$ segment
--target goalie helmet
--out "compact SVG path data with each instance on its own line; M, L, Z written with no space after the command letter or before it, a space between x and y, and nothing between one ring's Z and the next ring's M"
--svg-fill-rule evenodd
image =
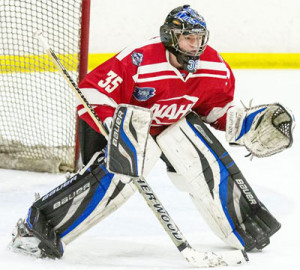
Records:
M201 54L202 54L206 47L209 37L209 31L207 30L206 23L203 17L198 14L198 12L193 9L188 5L184 5L176 8L171 11L168 15L164 23L160 28L160 35L162 42L167 49L176 56L177 61L182 65L184 70L194 73L197 69L197 65ZM180 48L178 40L181 35L185 36L194 35L199 42L195 50L189 52L184 50Z

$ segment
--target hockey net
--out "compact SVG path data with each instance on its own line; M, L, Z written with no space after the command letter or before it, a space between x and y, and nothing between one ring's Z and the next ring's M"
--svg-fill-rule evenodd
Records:
M86 71L88 31L89 0L0 0L0 132L0 167L5 168L49 172L74 171L76 158L76 102L73 92L54 66L50 59L44 52L38 41L33 37L36 30L42 30L44 34L75 81L79 81Z

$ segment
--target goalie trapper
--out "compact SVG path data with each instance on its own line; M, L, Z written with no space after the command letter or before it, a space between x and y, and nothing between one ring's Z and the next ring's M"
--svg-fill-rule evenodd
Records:
M245 146L248 151L254 156L259 157L265 157L273 155L291 147L293 140L293 132L295 125L295 119L291 110L278 103L268 104L252 107L249 104L249 108L240 108L236 106L229 109L227 113L226 130L226 139L230 145L238 145Z

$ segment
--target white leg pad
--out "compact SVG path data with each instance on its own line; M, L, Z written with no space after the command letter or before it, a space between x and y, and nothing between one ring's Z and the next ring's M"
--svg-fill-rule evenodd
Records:
M143 176L146 177L150 172L160 158L162 151L151 136L149 136L147 141L145 157L144 164Z
M223 209L219 193L219 186L221 178L220 168L218 162L215 157L205 144L197 136L188 124L184 118L167 129L157 137L157 142L163 152L178 174L173 173L169 173L172 181L181 191L189 192L195 205L209 225L215 234L231 246L240 249L244 248L239 239L233 234L233 230ZM213 188L210 192L209 180L214 182Z

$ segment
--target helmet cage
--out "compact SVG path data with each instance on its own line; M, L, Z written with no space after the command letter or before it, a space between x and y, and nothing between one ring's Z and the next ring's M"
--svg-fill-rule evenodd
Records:
M170 46L174 48L177 53L188 56L198 57L202 54L206 47L209 39L209 32L208 30L196 29L191 30L181 29L169 29L170 33L171 41L169 45ZM181 48L179 44L179 40L180 36L187 37L186 39L186 43L192 45L190 46L195 48L191 51L188 51ZM188 41L190 36L193 38L194 42L193 44ZM194 44L196 41L196 45Z

